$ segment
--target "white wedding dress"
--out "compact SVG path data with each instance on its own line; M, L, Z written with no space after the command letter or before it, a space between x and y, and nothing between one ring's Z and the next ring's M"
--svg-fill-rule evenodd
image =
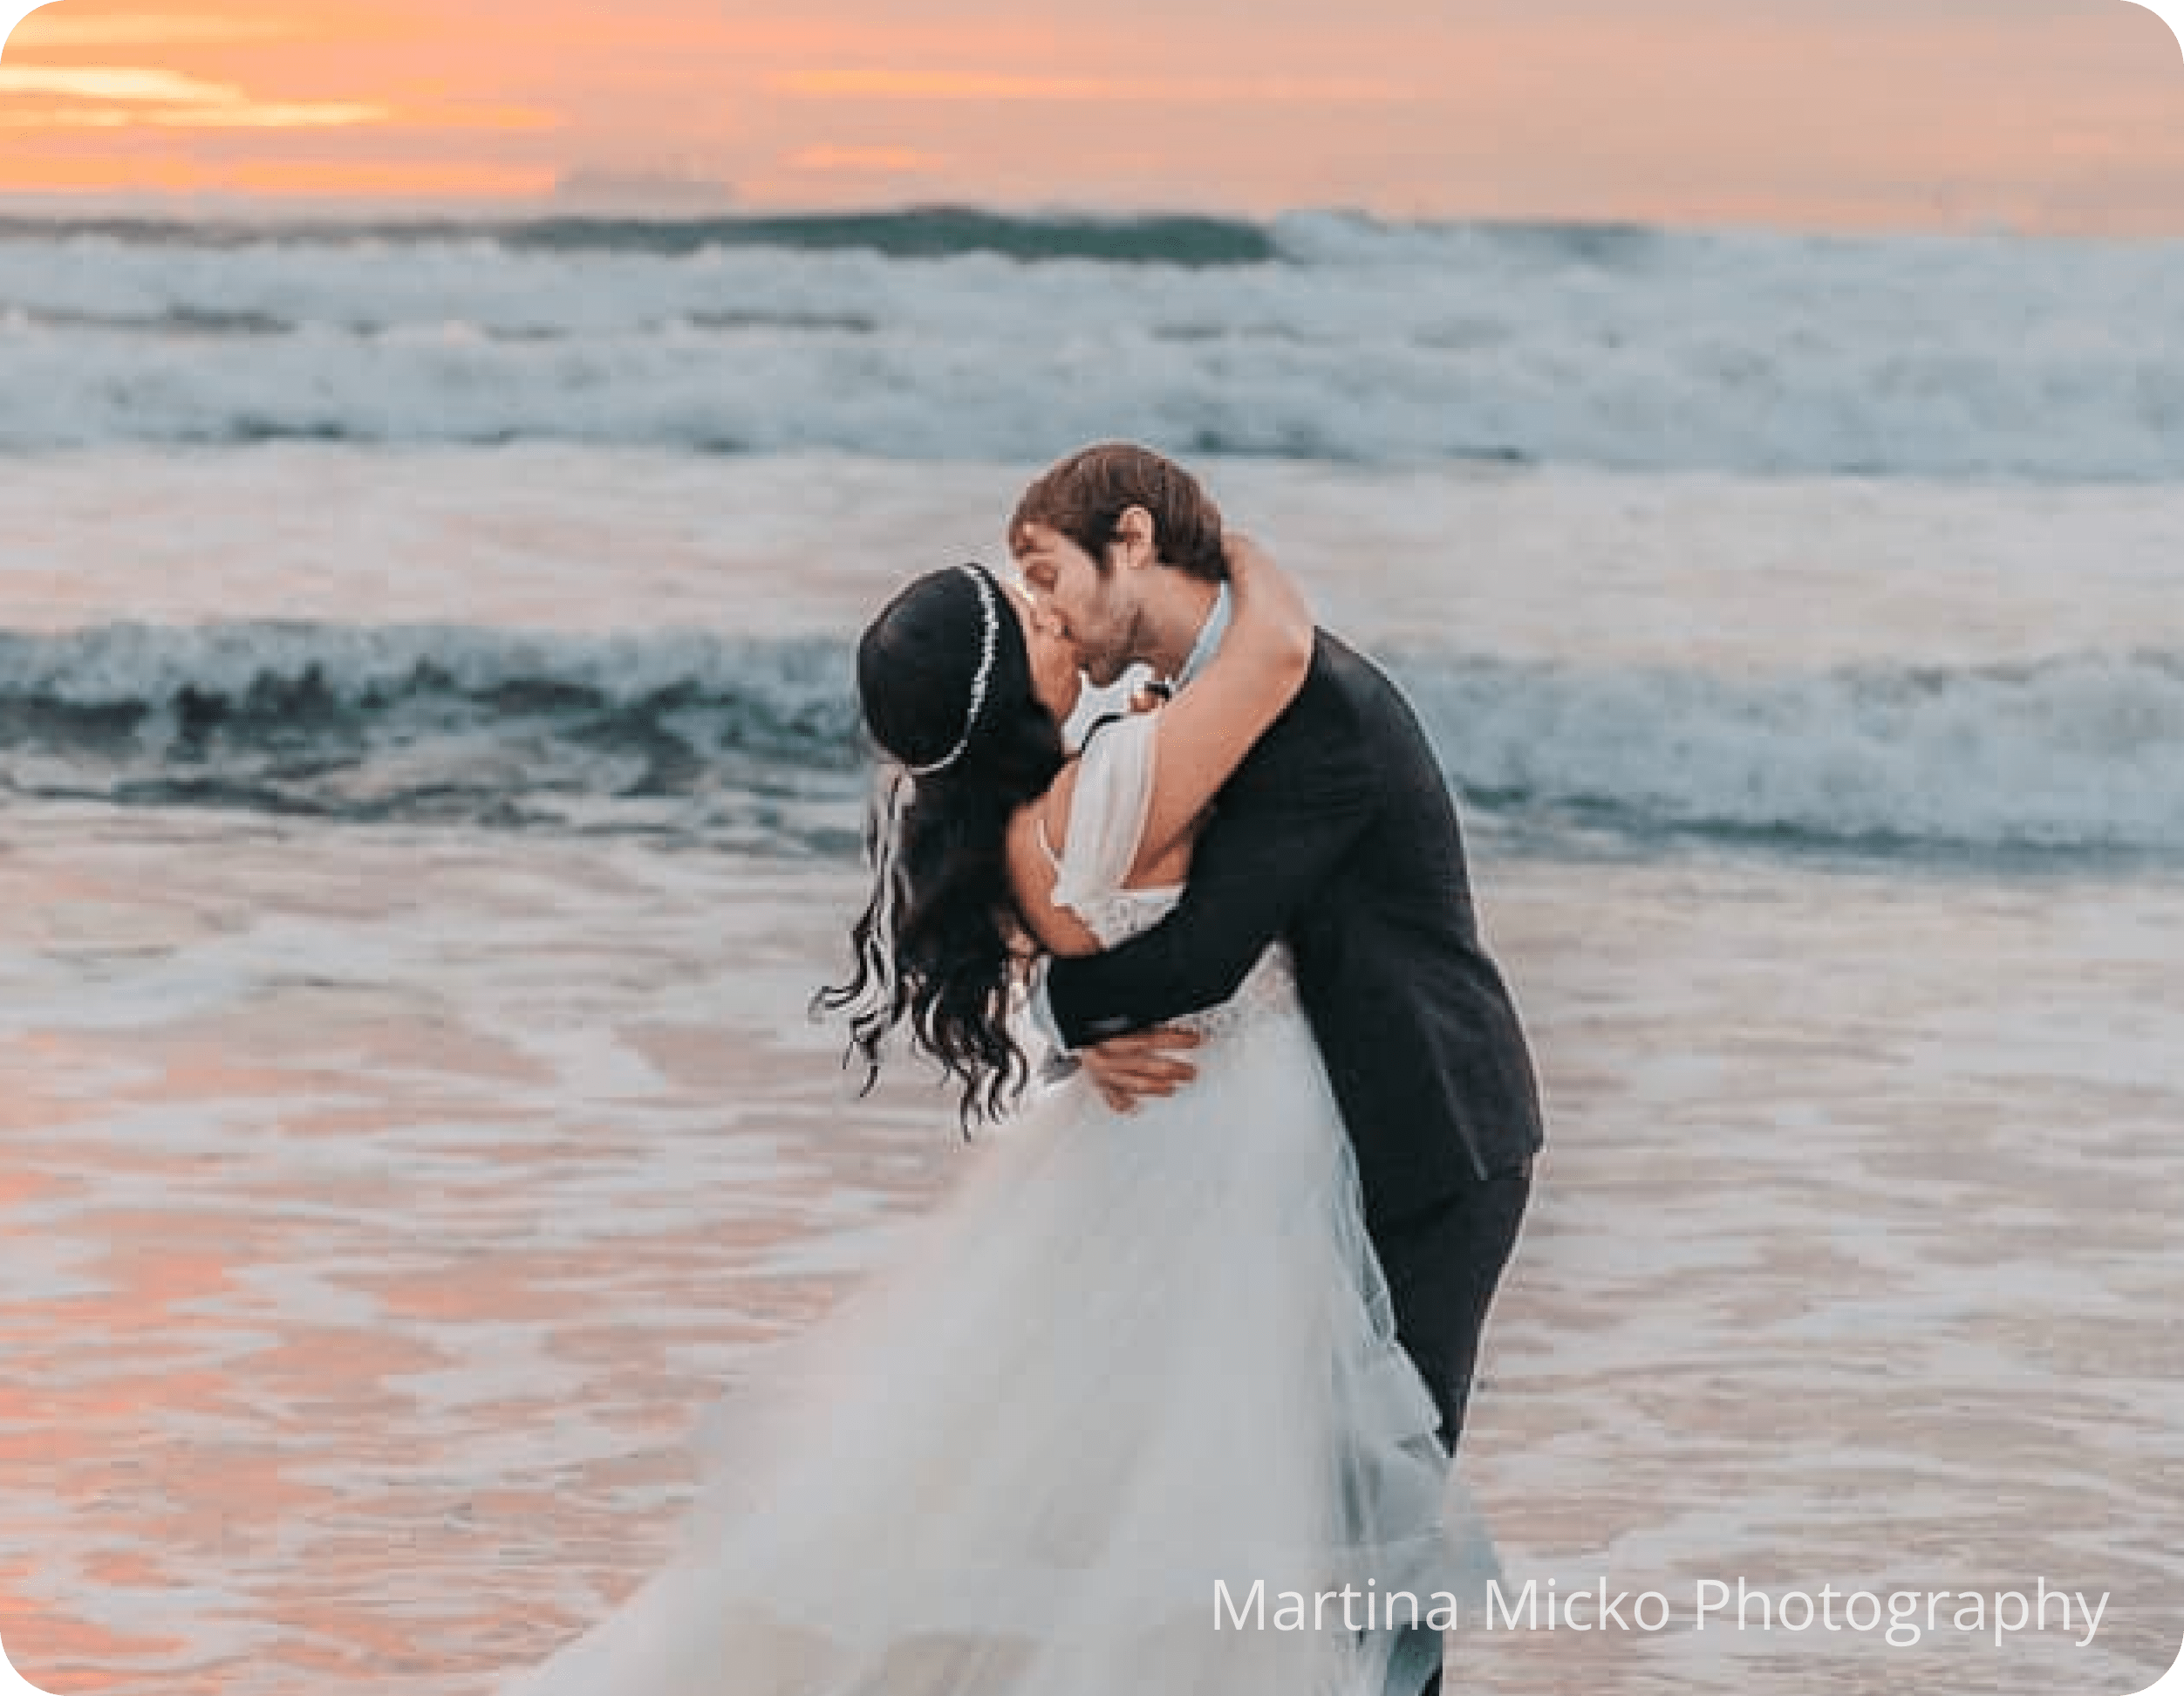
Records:
M1447 1469L1423 1384L1396 1344L1386 1291L1362 1223L1355 1162L1281 948L1271 949L1232 1001L1199 1020L1195 1084L1126 1116L1109 1111L1082 1077L1049 1089L978 1152L959 1188L911 1231L903 1251L720 1406L704 1437L709 1471L679 1554L587 1634L504 1688L504 1696L1379 1696L1391 1646L1378 1606L1409 1590L1423 1614L1462 1565L1443 1524ZM1081 765L1055 895L1107 944L1157 921L1177 891L1122 887L1145 819L1154 721L1127 718L1093 738Z

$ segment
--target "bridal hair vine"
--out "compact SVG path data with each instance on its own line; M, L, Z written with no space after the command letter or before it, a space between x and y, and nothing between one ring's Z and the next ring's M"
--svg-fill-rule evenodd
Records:
M979 663L973 678L963 734L952 748L938 760L922 765L904 765L912 778L932 776L952 766L967 750L987 695L997 656L1000 630L999 611L992 580L981 567L967 564L958 568L971 577L979 595L984 622Z

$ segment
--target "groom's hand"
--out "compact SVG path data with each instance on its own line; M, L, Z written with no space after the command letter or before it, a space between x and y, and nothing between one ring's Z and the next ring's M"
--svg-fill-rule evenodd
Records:
M1144 1098L1165 1098L1197 1076L1195 1068L1179 1056L1199 1044L1198 1033L1177 1028L1164 1027L1105 1040L1079 1050L1079 1058L1109 1107L1118 1112L1131 1112Z

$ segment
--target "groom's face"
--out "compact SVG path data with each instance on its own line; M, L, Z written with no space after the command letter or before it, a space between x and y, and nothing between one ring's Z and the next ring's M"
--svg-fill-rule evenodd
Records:
M1022 526L1016 558L1022 578L1041 610L1053 619L1061 636L1075 649L1079 665L1091 682L1103 688L1117 680L1136 658L1136 606L1130 597L1131 572L1102 564L1069 538L1049 526L1034 523Z

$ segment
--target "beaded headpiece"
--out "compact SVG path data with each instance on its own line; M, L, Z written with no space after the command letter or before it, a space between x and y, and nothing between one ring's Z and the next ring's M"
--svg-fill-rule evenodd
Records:
M980 659L973 677L963 734L945 756L931 763L905 767L911 777L932 776L956 763L967 750L989 690L998 651L1000 630L999 607L989 574L976 565L966 564L959 568L971 577L979 595L984 622Z

